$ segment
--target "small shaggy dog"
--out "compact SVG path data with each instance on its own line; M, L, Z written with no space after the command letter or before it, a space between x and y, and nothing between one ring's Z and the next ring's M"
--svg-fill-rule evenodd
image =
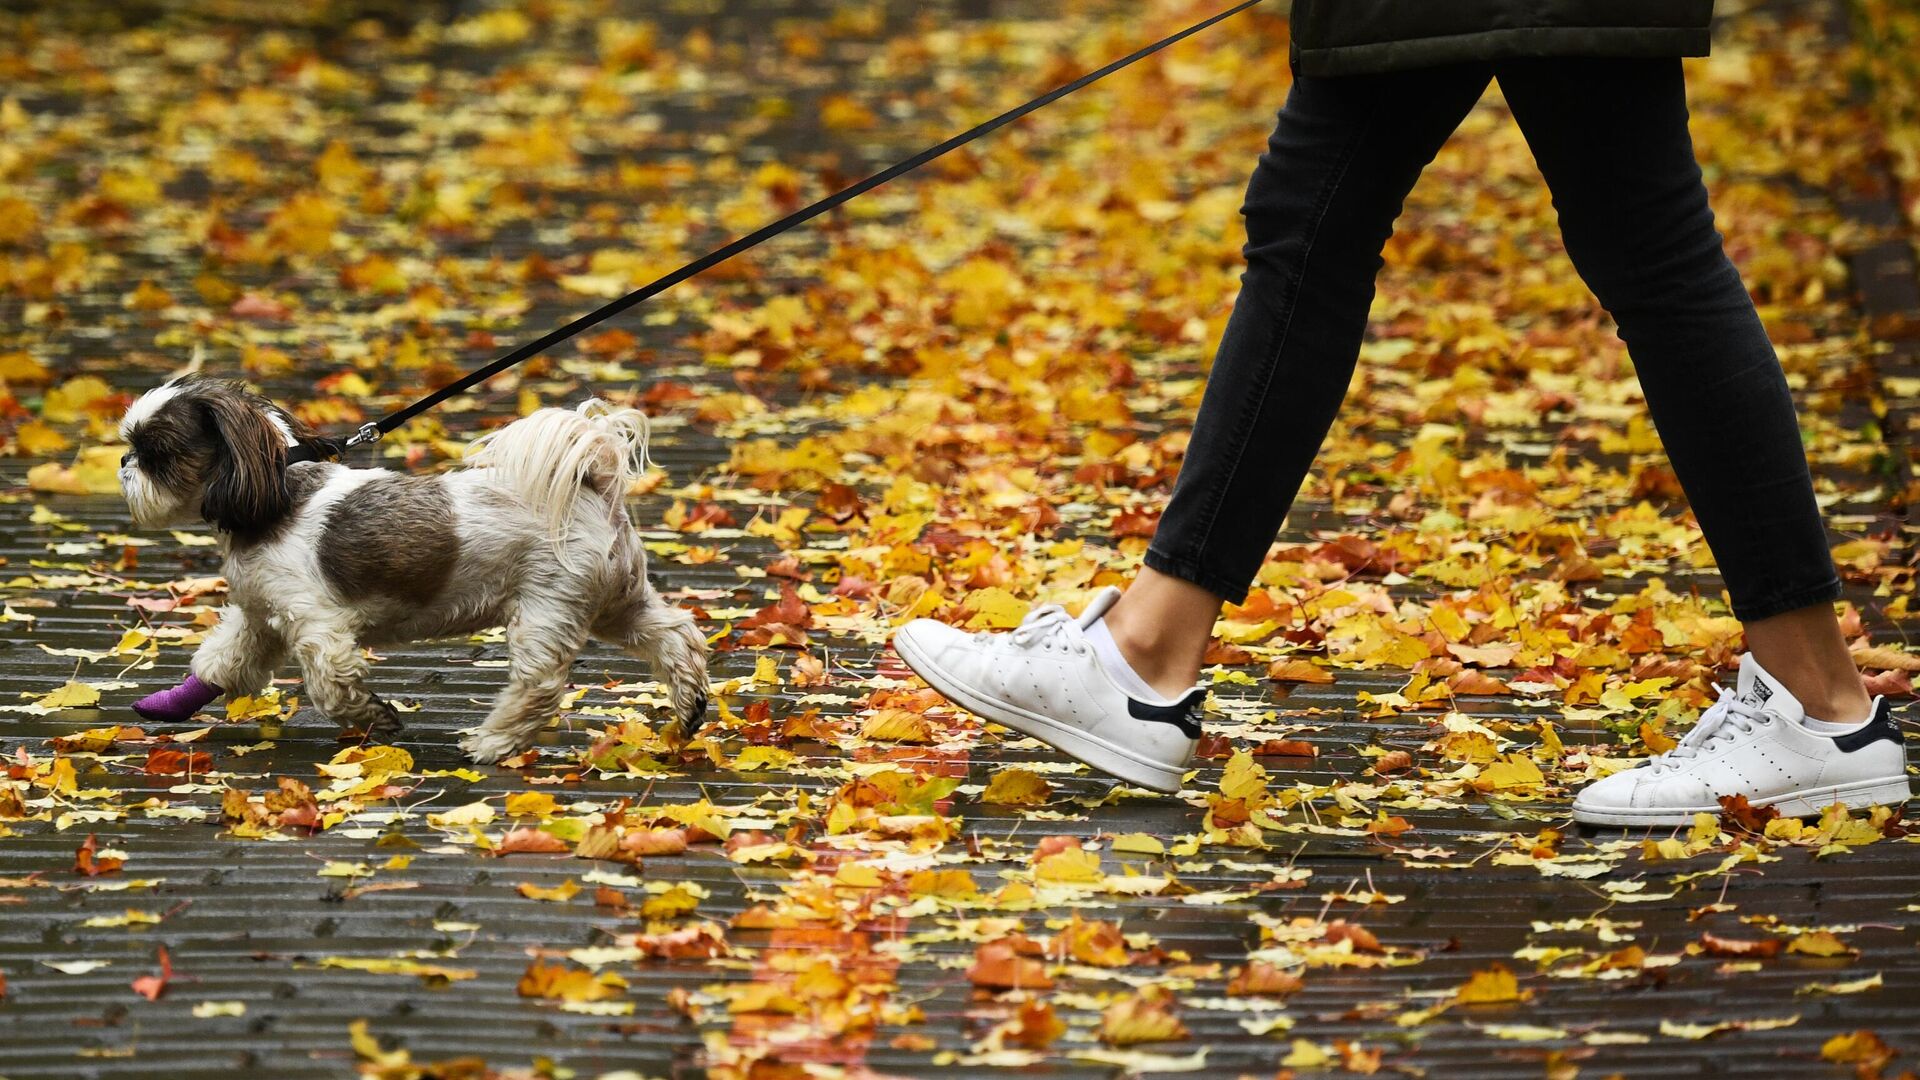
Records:
M524 750L557 711L572 663L591 635L645 660L671 691L669 738L684 738L699 724L707 700L706 643L690 613L665 602L647 580L645 552L625 509L624 493L647 459L645 414L592 398L573 410L545 408L476 440L459 469L436 475L411 475L309 460L288 464L289 450L320 443L307 425L235 382L189 374L150 391L129 408L120 428L128 447L119 479L137 525L176 525L197 516L218 528L224 551L229 601L190 666L209 694L258 692L289 654L299 660L312 701L333 721L389 738L402 727L397 713L367 688L367 645L461 635L504 624L511 655L508 682L481 728L460 744L476 762L493 763Z

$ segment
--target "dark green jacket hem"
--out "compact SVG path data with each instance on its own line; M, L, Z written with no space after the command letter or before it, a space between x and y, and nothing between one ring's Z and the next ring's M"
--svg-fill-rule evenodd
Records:
M1292 50L1295 74L1314 77L1366 74L1453 63L1527 57L1560 56L1672 57L1709 55L1711 33L1705 28L1518 27L1440 36L1302 49L1296 40Z

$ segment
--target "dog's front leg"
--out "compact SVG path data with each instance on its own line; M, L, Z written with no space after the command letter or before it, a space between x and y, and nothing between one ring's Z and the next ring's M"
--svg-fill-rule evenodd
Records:
M557 711L566 689L570 668L586 640L586 630L575 612L552 606L524 604L508 626L507 636L510 653L509 680L480 729L459 744L477 764L495 763L525 750Z
M404 726L394 709L368 689L366 681L370 666L347 620L332 612L308 613L293 621L293 648L303 668L306 687L316 706L330 719L344 728L358 728L374 738L392 739Z
M604 613L594 628L595 636L648 662L655 679L666 685L673 705L672 714L661 732L670 744L680 744L699 730L708 704L708 645L692 613L666 602L645 580L643 563L634 588L626 600Z
M191 672L202 681L232 696L255 694L269 684L275 671L284 660L287 648L286 640L266 619L235 603L221 608L218 622L195 653L191 662Z

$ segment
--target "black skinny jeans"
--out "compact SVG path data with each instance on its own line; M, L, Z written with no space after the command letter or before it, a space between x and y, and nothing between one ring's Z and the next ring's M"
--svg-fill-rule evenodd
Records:
M1747 622L1838 597L1840 592L1785 376L1739 275L1723 249L1688 132L1682 65L1678 59L1562 58L1451 65L1388 74L1296 79L1244 199L1247 269L1204 393L1185 460L1144 562L1155 570L1193 582L1231 602L1242 602L1345 396L1363 338L1384 244L1415 180L1495 77L1548 183L1571 261L1617 324L1633 360L1653 421L1727 585L1735 615Z

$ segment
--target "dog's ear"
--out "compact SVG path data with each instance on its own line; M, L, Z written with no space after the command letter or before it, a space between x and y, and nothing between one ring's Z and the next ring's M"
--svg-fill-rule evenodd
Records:
M292 503L285 480L286 450L284 436L272 423L267 413L236 388L223 388L200 399L214 443L215 458L208 471L201 506L202 517L222 530L245 538L267 530L287 514Z

